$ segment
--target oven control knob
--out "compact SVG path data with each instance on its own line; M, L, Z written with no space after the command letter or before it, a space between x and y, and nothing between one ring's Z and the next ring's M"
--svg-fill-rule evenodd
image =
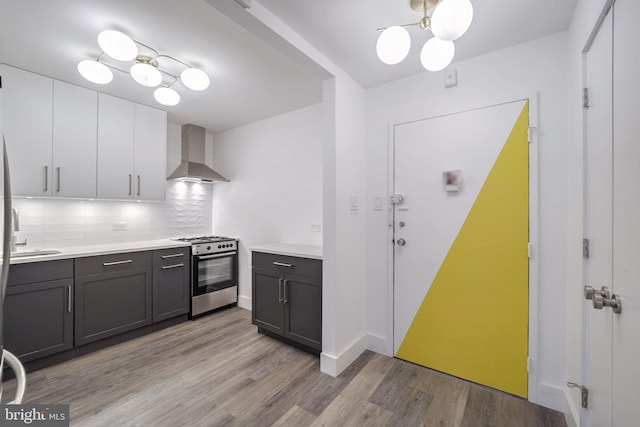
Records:
M207 246L207 250L210 250L211 248L211 246Z

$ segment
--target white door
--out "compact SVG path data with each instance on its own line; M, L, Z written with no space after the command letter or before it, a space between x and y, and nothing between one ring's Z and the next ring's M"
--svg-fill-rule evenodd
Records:
M164 200L165 196L166 170L167 112L142 105L135 104L135 159L134 163L135 175L135 198L150 200Z
M591 240L590 256L587 262L587 281L597 292L603 285L608 287L611 294L621 297L621 313L615 313L612 307L605 306L599 309L593 308L591 300L587 306L587 385L589 389L589 404L584 423L589 426L637 426L640 419L637 388L640 381L640 252L640 193L637 188L640 181L640 145L636 136L640 107L640 88L637 81L640 70L640 53L636 44L640 38L640 31L635 21L640 14L640 3L636 0L616 0L587 55L587 81L590 92L590 105L587 111L587 179L586 183L588 236Z
M613 187L614 212L613 227L613 290L622 297L623 309L621 315L613 315L613 426L640 426L640 407L638 393L640 382L640 177L640 140L638 136L638 127L640 120L640 46L640 28L637 21L640 16L640 2L636 0L617 0L614 6L614 125L613 129L614 141L613 160L614 164Z
M53 115L53 195L63 197L81 197L96 198L97 127L97 92L55 80L54 82Z
M528 102L524 100L397 125L394 130L394 192L405 197L394 208L394 355L403 359L514 394L527 397L528 308Z
M134 103L118 98L100 93L98 97L98 147L97 180L97 197L102 198L126 199L133 197L134 193Z
M11 159L12 190L14 195L37 196L46 196L51 195L52 183L52 169L51 165L52 147L52 115L53 79L21 70L10 66L3 65L0 69L2 74L3 106L3 121L8 153Z

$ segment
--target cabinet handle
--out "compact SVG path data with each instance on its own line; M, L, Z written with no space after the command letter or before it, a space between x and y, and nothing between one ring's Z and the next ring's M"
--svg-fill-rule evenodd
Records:
M283 289L284 287L284 304L286 304L288 303L287 294L287 285L289 281L289 279L284 279L283 284L284 284Z
M131 196L132 194L132 176L131 174L127 175L129 176L129 191L128 195Z
M72 307L71 309L72 303L72 292L71 285L67 286L68 294L67 309L68 313L71 313Z
M61 168L59 167L56 168L57 176L57 185L56 192L60 192L61 174Z
M103 266L109 266L120 265L125 264L132 263L132 260L122 260L124 261L107 262L103 263Z
M182 263L178 263L180 264L175 264L167 266L161 266L162 270L172 269L175 268L184 267L184 264Z
M279 280L279 289L278 287L279 295L279 303L281 303L283 302L282 291L283 283L283 279L281 278L277 280Z
M48 190L48 167L46 164L44 167L44 192L47 192Z
M140 175L137 175L137 196L140 196L140 189L141 185L140 184L141 180Z
M175 254L165 255L161 256L162 259L166 259L171 258L184 256L184 254L182 253L177 253Z
M293 264L288 264L286 263L276 262L274 260L273 265L284 267L288 267L289 268L293 267Z

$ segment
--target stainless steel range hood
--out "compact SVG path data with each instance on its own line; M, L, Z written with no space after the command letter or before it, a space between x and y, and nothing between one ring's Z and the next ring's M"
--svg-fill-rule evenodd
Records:
M229 182L229 180L212 169L204 163L205 151L205 129L201 127L191 124L182 125L181 154L182 161L176 169L167 179L210 183L215 182Z

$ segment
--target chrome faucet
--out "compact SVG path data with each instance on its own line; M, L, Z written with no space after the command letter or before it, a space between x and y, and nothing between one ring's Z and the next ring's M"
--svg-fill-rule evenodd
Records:
M16 232L20 231L20 223L18 210L15 208L12 209L12 222L11 245L11 252L17 252L17 246L27 246L27 238L22 242L18 242L17 239Z

